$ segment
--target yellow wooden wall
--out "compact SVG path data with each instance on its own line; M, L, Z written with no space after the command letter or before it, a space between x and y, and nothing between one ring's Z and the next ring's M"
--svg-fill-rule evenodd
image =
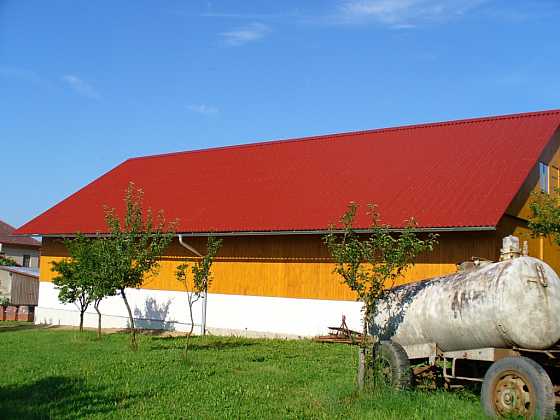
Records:
M214 279L210 292L214 293L337 300L354 300L354 295L332 272L334 266L329 259L327 250L319 235L287 235L284 236L225 237L222 248L213 267ZM419 257L417 265L411 269L400 283L409 282L440 275L456 272L456 263L469 259L474 256L492 259L497 257L497 243L494 232L465 232L463 233L443 233L440 237L440 242L433 253ZM174 273L178 264L195 260L175 240L160 263L159 275L146 279L143 288L182 291L183 287L175 278ZM51 281L53 277L50 263L67 255L61 240L54 238L44 238L40 278L44 281ZM189 238L188 243L204 252L205 238Z

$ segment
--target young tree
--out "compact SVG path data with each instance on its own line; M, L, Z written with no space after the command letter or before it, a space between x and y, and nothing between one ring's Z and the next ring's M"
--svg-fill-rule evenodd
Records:
M416 258L421 253L432 250L436 242L436 235L431 234L425 239L420 239L415 232L417 224L413 218L406 220L404 229L399 233L391 232L391 226L380 223L380 215L375 205L368 205L368 214L371 218L371 224L367 234L358 234L353 226L358 209L358 205L352 201L340 221L340 228L331 225L328 233L324 236L324 241L335 263L334 272L338 274L349 288L356 293L357 299L363 303L363 338L361 343L360 360L358 375L358 388L363 388L365 377L369 323L376 307L376 302L386 291L394 286L396 280L403 275L405 271L413 265Z
M222 244L222 240L209 236L207 243L207 250L206 255L196 262L191 269L193 275L191 280L188 279L188 264L182 264L177 267L176 274L177 280L183 284L186 290L187 296L187 301L190 318L190 330L186 336L186 340L184 350L184 358L187 359L188 350L190 338L193 333L194 327L193 306L202 296L206 297L207 292L212 280L211 271L211 267L216 256Z
M69 252L70 257L59 261L52 262L52 270L57 273L53 281L54 285L59 288L59 300L63 303L75 303L80 312L80 321L79 328L81 333L83 330L83 323L84 313L95 298L94 293L95 284L97 277L97 268L99 261L99 247L96 240L87 238L82 235L78 235L74 240L65 239L64 243Z
M557 190L554 194L550 194L540 191L532 194L532 198L529 205L531 212L531 214L528 225L534 237L535 236L548 236L558 245L560 245L560 203Z
M122 221L117 215L114 209L106 209L106 221L110 234L103 240L104 246L105 264L103 269L109 289L114 289L120 294L128 312L131 335L131 345L133 349L137 349L136 332L133 314L126 293L126 288L139 288L147 276L155 275L159 267L158 261L174 236L174 229L175 223L166 223L162 210L154 217L150 208L144 215L143 206L143 191L130 181L125 196L125 213Z

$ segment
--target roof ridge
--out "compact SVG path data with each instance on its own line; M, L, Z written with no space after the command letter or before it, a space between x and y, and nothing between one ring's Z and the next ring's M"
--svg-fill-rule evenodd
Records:
M413 130L432 127L437 127L468 124L500 120L524 118L555 114L560 114L560 108L558 109L499 115L452 120L429 123L422 123L372 129L317 135L273 140L232 145L212 147L200 149L172 152L152 155L148 155L129 158L124 162L129 161L167 157L184 154L195 154L222 150L241 149L260 147L289 143L323 140L327 140L344 136L357 136L375 133L381 133L397 131Z

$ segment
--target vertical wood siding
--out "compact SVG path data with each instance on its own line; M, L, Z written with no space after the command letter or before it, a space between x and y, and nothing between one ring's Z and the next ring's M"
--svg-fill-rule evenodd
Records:
M284 236L225 237L224 242L213 268L214 280L210 291L214 293L263 296L340 300L354 300L355 296L339 279L332 271L334 267L320 236L310 235L288 235ZM440 235L440 242L434 252L420 257L417 263L398 284L400 284L455 272L457 263L469 259L474 256L496 260L498 253L496 237L494 232L466 232L464 233L444 233ZM174 272L179 263L196 261L175 240L161 261L159 273L155 276L146 279L143 288L181 291L184 287L175 279ZM40 277L42 281L52 281L51 262L65 257L67 254L60 240L52 238L44 238ZM190 238L188 243L204 253L205 238Z

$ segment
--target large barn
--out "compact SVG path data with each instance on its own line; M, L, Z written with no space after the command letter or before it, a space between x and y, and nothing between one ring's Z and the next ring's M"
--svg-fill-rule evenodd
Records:
M439 245L432 253L422 256L401 282L409 282L456 271L456 263L476 257L497 260L502 237L513 234L528 242L530 255L543 259L560 270L560 253L548 239L531 238L527 226L529 195L536 189L552 192L559 184L560 110L425 124L183 152L129 159L18 229L20 235L42 235L43 241L40 269L40 293L36 322L77 325L78 319L75 306L58 304L56 289L52 285L51 263L68 255L59 239L79 233L105 232L104 205L122 211L124 193L130 180L145 190L145 206L164 210L168 219L180 219L177 231L188 245L203 253L208 233L223 237L223 245L214 265L214 279L207 302L207 328L214 333L301 335L308 336L325 332L327 326L340 324L341 315L346 314L350 327L359 328L360 307L351 291L338 280L321 237L329 225L339 219L349 202L378 204L383 221L398 229L406 218L414 215L422 231L439 233ZM128 292L139 326L186 330L188 322L185 293L173 274L178 264L196 259L176 238L167 250L158 275L147 279L141 289ZM125 327L127 322L125 307L118 296L101 303L105 327ZM357 219L357 227L368 228L368 220L364 214ZM96 325L93 312L85 322ZM201 307L196 309L197 323L201 322Z

